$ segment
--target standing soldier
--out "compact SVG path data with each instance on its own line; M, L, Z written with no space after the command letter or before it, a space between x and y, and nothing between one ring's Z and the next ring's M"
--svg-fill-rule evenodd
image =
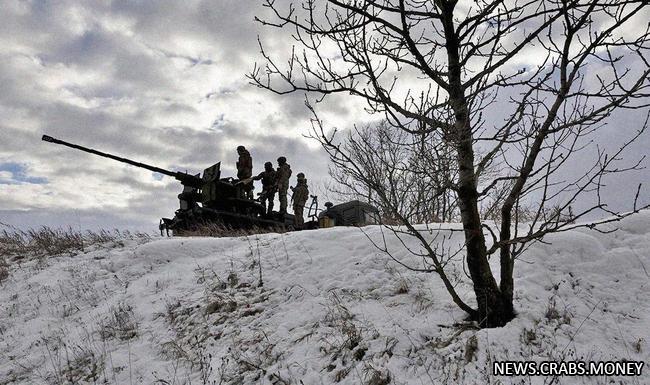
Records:
M251 156L248 150L246 150L244 146L241 145L237 147L239 158L236 164L237 170L237 178L241 181L248 178L252 176L253 161ZM247 183L244 187L245 194L248 199L253 199L253 183Z
M280 207L280 213L286 213L287 209L287 193L289 186L289 179L292 172L289 164L286 163L286 159L283 155L277 159L278 164L277 175L277 190L279 195Z
M309 196L309 192L306 179L304 173L298 173L297 176L297 182L296 186L292 188L293 195L292 195L294 218L294 223L295 227L299 229L303 227L304 223L303 213L306 202Z
M258 195L260 195L260 201L266 209L266 203L268 200L268 207L266 210L267 214L271 214L274 205L274 201L275 193L277 186L277 172L273 169L271 161L264 164L265 170L257 176L252 178L252 180L262 180L262 192Z

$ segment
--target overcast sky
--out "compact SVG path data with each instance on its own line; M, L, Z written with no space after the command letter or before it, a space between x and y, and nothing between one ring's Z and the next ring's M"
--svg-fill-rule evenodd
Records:
M39 140L44 134L168 169L197 172L221 160L223 176L235 175L236 145L243 144L253 153L255 172L261 171L264 162L285 155L295 172L305 172L314 191L326 181L327 158L314 141L304 137L309 131L309 115L302 95L278 96L249 85L245 76L260 59L257 36L261 35L270 53L283 53L288 46L286 37L271 29L262 29L253 18L266 12L257 1L226 0L212 1L30 1L4 0L0 5L0 222L22 227L45 225L69 225L82 228L106 227L154 229L160 216L173 216L181 186L171 178L160 178L150 172ZM363 112L361 103L342 96L329 99L319 110L328 126L343 128L371 119ZM641 172L617 181L619 191L633 190L638 182L648 178L649 174ZM630 133L639 123L639 116L620 116L619 123ZM633 149L638 155L648 151L648 135Z
M302 95L279 97L249 85L245 76L259 59L257 37L260 32L271 47L280 46L279 39L260 29L253 17L265 11L250 1L8 1L0 2L0 217L1 222L21 226L56 225L153 228L159 217L173 215L181 187L173 178L158 178L150 172L40 141L43 134L174 170L197 172L221 160L224 177L233 175L237 144L245 145L252 153L256 171L261 171L265 162L285 154L295 173L305 172L313 185L327 173L327 158L314 142L302 136L308 133L309 122ZM343 104L332 103L330 121L341 123L355 118Z

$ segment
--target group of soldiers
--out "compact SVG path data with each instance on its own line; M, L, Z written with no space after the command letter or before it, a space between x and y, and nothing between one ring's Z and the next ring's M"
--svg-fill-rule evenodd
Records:
M237 177L241 183L245 183L245 193L247 198L253 199L253 181L262 180L262 192L258 194L260 203L264 206L267 213L271 214L274 204L275 193L277 192L279 196L280 208L279 212L283 214L287 212L287 195L292 171L284 155L277 159L278 166L276 171L271 162L264 163L264 171L253 177L253 161L249 151L245 147L240 145L236 148L239 156L236 164L237 170ZM309 196L309 192L305 176L302 172L297 174L297 180L295 188L291 186L293 209L296 227L302 227L304 223L303 215L305 205Z

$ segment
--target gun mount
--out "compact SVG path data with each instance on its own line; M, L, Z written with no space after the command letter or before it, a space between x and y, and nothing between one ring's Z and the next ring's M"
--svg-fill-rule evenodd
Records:
M57 139L47 135L43 135L42 140L48 142L61 145L124 163L177 179L184 187L183 191L178 195L180 206L173 218L161 218L160 227L160 232L172 230L173 234L180 235L184 233L193 231L205 225L216 224L235 229L248 229L256 227L266 228L273 227L292 229L293 223L293 215L276 213L267 214L261 204L254 200L247 198L244 189L244 184L233 178L221 178L220 162L205 169L202 176L169 170L139 162Z

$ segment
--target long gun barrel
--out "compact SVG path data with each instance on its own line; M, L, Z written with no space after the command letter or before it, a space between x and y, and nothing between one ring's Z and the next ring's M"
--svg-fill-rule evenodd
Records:
M79 150L103 157L108 158L137 167L146 169L158 173L173 177L180 181L184 185L192 187L201 187L202 183L201 178L185 173L172 171L127 159L89 148L64 141L46 135L42 135L42 140L48 142L62 145Z

